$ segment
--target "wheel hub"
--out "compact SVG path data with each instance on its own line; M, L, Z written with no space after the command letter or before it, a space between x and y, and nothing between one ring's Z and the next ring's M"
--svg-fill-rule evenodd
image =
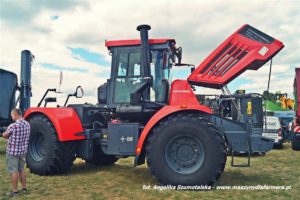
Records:
M29 152L32 158L36 161L41 161L47 153L47 143L42 133L36 132L37 133L33 133L30 143L29 148Z
M177 137L172 139L167 145L166 150L166 154L165 154L167 162L170 168L174 171L183 174L189 174L193 173L199 169L203 165L204 159L204 149L202 143L198 140L194 138L186 136L180 136L182 137Z

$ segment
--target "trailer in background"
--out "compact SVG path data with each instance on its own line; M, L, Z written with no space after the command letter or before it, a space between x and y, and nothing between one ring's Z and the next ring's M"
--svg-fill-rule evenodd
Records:
M12 72L2 69L0 69L0 137L8 125L12 122L11 118L10 113L12 109L19 105L20 110L24 113L30 106L31 90L31 67L34 56L27 50L23 50L21 54L21 73L20 85L18 85L18 79L16 74ZM19 90L19 95L16 99L16 95Z

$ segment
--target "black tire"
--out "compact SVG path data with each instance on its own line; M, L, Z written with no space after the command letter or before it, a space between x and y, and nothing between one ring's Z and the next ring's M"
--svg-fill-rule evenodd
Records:
M292 149L296 151L299 151L300 149L300 139L296 140L298 139L295 137L294 137L291 142Z
M101 149L99 148L101 147L97 148L94 152L94 157L91 159L87 159L85 160L87 164L97 165L101 165L106 166L114 164L117 160L118 162L118 158L114 157L116 156L109 155L105 155Z
M59 142L56 131L53 125L49 119L43 115L36 115L29 119L29 121L31 128L31 132L29 141L28 152L26 158L26 163L31 172L40 175L52 175L64 173L70 169L75 159L75 151L77 146L75 142Z
M273 145L273 148L276 149L282 149L283 147L283 143L277 143Z
M148 142L146 148L146 155L148 167L149 167L151 172L159 182L165 185L169 184L174 185L213 185L220 177L225 167L227 157L226 152L225 142L217 128L198 114L193 114L183 113L169 118L160 123L157 127L154 128L152 135L148 138Z

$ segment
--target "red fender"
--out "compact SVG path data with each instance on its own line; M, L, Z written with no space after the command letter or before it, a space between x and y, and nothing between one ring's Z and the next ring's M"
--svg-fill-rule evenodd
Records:
M144 128L139 139L136 149L136 155L140 155L144 143L147 136L153 127L161 120L167 116L173 113L185 111L189 110L190 111L198 111L207 113L212 114L212 110L208 107L203 105L200 105L199 102L190 85L186 80L174 80L171 86L170 92L169 105L165 106L162 108L156 113L152 117L148 122Z
M205 112L211 114L212 112L208 107L201 105L180 105L176 106L166 106L159 110L149 121L144 128L139 139L136 149L136 155L140 155L144 142L151 130L160 120L173 113L185 111L196 111Z
M58 136L59 141L65 141L80 140L85 139L85 136L77 136L74 134L79 133L80 133L84 131L82 124L77 114L74 110L73 108L29 108L26 112L24 116L25 119L28 119L35 114L42 114L49 118L50 122L51 121L55 128Z

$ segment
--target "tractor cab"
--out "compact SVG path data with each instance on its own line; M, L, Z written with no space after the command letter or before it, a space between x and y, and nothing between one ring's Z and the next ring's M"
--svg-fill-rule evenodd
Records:
M126 118L128 118L128 112L132 114L133 118L140 117L142 113L145 117L149 112L149 116L168 103L169 91L169 87L172 81L170 78L170 71L172 66L175 61L176 54L175 39L149 39L148 42L149 52L145 61L141 45L141 40L128 40L106 41L106 45L112 57L111 75L107 82L98 88L98 100L99 104L107 105L108 108L116 109L116 111L122 115L123 111L126 113Z
M139 40L117 41L108 41L106 44L109 49L112 56L111 83L113 87L113 95L112 104L128 103L132 103L130 100L130 95L142 87L146 82L150 82L150 86L149 91L143 93L143 99L156 102L167 103L168 97L168 91L170 80L170 71L172 64L172 59L175 40L169 39L162 39L158 40L149 40L150 53L149 57L150 69L148 69L148 64L146 67L141 64L141 48Z

